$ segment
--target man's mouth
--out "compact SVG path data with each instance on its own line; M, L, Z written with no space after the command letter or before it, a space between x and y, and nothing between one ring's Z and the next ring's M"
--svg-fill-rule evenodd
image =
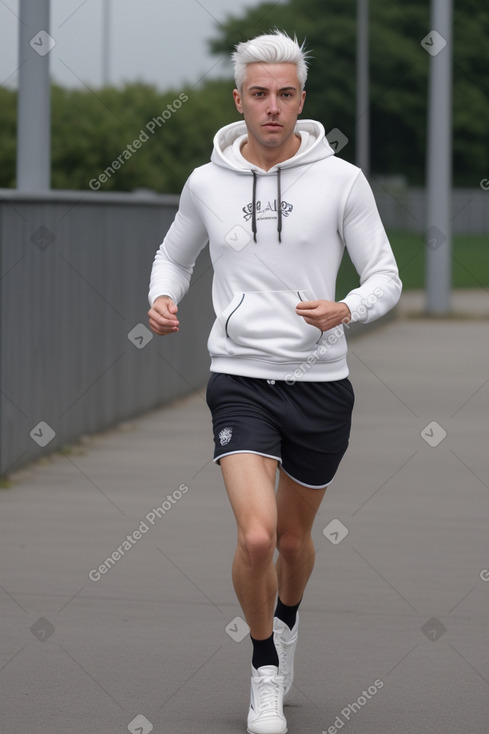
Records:
M268 122L264 124L265 127L278 128L282 127L283 126L279 123L275 122Z

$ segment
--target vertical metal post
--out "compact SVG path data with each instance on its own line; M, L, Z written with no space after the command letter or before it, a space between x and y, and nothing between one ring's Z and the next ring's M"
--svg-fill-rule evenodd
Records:
M369 177L370 161L370 129L369 90L369 0L357 0L357 43L356 76L357 96L356 105L356 163L363 171L365 175Z
M50 188L51 135L50 130L50 88L49 65L50 52L56 41L49 35L50 23L50 0L19 0L19 75L17 141L17 188L24 190L42 190Z
M102 38L102 86L107 87L110 83L110 62L111 28L111 0L103 0Z
M427 230L425 234L426 252L426 311L436 316L450 312L451 288L451 233L450 210L452 174L452 154L451 149L452 127L452 22L453 0L432 0L431 9L431 31L421 43L431 55L430 63L428 126L427 191Z

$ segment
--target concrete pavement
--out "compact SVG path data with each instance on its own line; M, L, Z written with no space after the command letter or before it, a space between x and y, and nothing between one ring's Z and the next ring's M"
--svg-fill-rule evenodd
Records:
M2 570L0 596L1 625L0 682L3 695L0 731L28 734L112 734L130 732L238 734L246 730L251 646L231 584L230 569L235 540L234 519L226 498L219 469L211 462L210 417L201 390L184 401L92 438L17 475L11 487L0 491ZM286 710L290 734L377 734L381 733L486 734L489 720L489 653L486 636L489 619L489 466L488 462L489 350L488 293L471 294L479 318L444 320L403 318L416 308L403 296L402 318L351 341L349 361L356 402L350 448L315 520L316 568L302 605L296 679Z

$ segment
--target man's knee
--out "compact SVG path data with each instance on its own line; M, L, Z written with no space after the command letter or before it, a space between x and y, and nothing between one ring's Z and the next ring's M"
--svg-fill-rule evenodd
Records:
M278 535L277 548L280 554L285 561L290 563L299 560L303 554L310 541L310 536L309 534L305 537L289 532L285 532Z
M239 545L246 556L251 566L256 566L270 561L273 556L276 545L276 534L274 530L261 526L255 526L240 534Z

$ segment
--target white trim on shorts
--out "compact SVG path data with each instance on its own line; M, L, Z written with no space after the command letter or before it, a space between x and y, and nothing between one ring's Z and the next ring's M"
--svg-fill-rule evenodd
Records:
M284 469L282 465L280 467L283 472L296 483L307 488L314 489L323 489L328 487L334 480L334 476L328 483L320 485L313 485L307 484L301 481L294 477Z
M232 451L221 455L213 459L214 463L218 463L223 457L235 454L253 454L277 460L280 470L295 482L303 487L313 489L322 489L327 487L334 481L334 476L327 484L317 485L306 484L297 479L284 469L281 458L256 451L243 449L241 450Z

